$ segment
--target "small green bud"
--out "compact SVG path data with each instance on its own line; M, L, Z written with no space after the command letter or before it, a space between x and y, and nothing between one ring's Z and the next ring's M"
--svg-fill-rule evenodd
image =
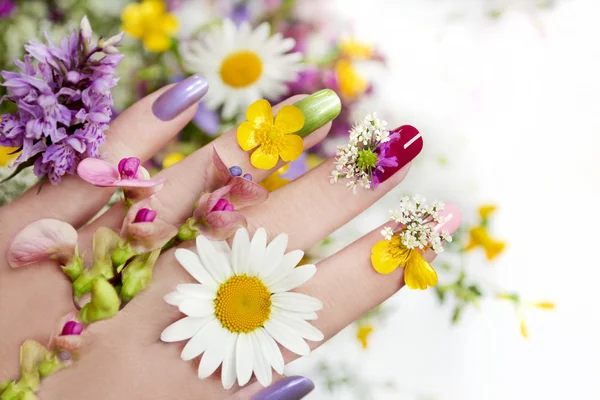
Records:
M94 322L111 318L119 312L120 302L119 297L114 287L103 277L95 277L92 282L91 287L91 301L80 310L78 316L79 320L86 325Z
M20 368L21 378L18 384L23 384L36 391L39 388L40 378L38 370L39 365L44 359L48 353L48 350L40 343L34 340L28 339L22 345L20 351Z
M61 361L56 354L48 354L45 358L40 364L38 370L41 377L45 377L50 375L64 367L64 365Z
M121 242L117 246L112 253L111 258L113 266L118 267L123 265L131 258L135 255L135 253L127 242Z
M0 400L18 400L21 392L21 388L19 387L15 381L11 381L4 389L1 393L0 396Z
M180 227L177 236L181 241L185 241L195 239L199 234L199 229L196 225L195 218L191 217Z
M74 295L78 300L83 294L88 293L91 289L91 285L93 277L90 271L85 270L73 283L73 291Z
M73 258L69 264L61 267L64 273L73 281L74 281L82 274L84 270L83 261L78 254L77 248L75 254Z
M138 293L148 288L152 280L153 269L156 261L161 251L160 249L151 252L136 256L124 269L122 273L122 281L121 296L123 301L127 302L134 298Z
M373 169L377 164L378 158L377 154L370 149L362 149L364 150L359 150L358 154L357 165L361 170Z
M101 275L110 280L115 276L114 267L113 269L112 255L120 242L120 238L118 234L111 229L104 227L100 227L95 232L93 240L93 266L91 270L93 276L97 276Z
M25 389L24 391L20 393L20 395L19 400L38 400L38 398L34 391L30 389Z

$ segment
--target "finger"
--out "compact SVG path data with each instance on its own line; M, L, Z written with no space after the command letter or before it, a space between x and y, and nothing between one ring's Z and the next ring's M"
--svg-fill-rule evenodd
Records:
M162 204L161 209L156 210L162 218L172 223L180 223L189 217L196 201L206 189L205 184L210 180L213 173L212 164L213 144L200 149L173 166L162 171L155 176L159 178L166 178L166 182L162 190L157 193L158 204ZM257 169L251 166L248 154L239 147L236 136L236 129L232 129L214 141L214 146L227 166L239 165L245 173L251 173L254 181L259 182L284 165L285 163L280 160L276 167L270 170ZM93 232L98 226L107 226L115 229L119 227L123 219L124 210L122 204L117 204L89 227L85 232ZM327 123L314 131L303 139L305 149L309 149L319 143L328 133L331 123ZM274 114L284 105L293 104L306 97L304 94L292 97L273 107Z
M286 377L278 376L273 384L264 389L257 381L242 389L234 395L234 400L279 400L283 399L288 400L298 400L302 399L314 390L314 383L307 378L300 376L296 376Z
M386 168L383 182L374 190L364 190L359 187L355 196L349 191L343 181L331 185L329 178L332 170L335 170L334 160L330 159L291 183L273 193L265 202L247 210L242 210L249 222L251 231L262 226L273 235L287 231L296 248L306 249L331 233L367 208L401 182L408 172L410 163L420 152L423 146L423 140L417 130L407 130L405 135L401 133L399 141L392 149L397 159L397 167Z
M151 94L137 102L112 122L107 133L107 141L100 152L107 154L107 160L115 163L124 157L136 157L146 161L176 135L193 117L198 102L207 90L207 84L203 77L196 75L173 86L167 86ZM54 218L62 220L77 227L86 222L108 201L115 189L95 187L75 176L66 176L60 184L55 186L46 184L38 194L38 187L32 188L17 201L11 203L3 208L0 220L18 228L40 218ZM168 116L173 116L177 110L180 114L170 121L160 120ZM155 104L154 111L158 110L158 118L153 112L153 104ZM164 104L168 104L167 111L159 111L167 108Z

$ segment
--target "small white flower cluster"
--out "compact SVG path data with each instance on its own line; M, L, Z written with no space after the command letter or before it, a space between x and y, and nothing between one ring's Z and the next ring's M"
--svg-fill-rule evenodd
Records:
M362 187L366 189L370 189L372 184L371 179L372 170L359 167L359 157L364 150L370 150L374 152L378 145L389 141L390 132L386 128L387 122L378 118L375 112L367 115L362 121L355 124L349 133L349 143L342 146L338 146L336 154L335 165L335 170L331 172L330 179L331 184L336 183L341 179L349 179L345 186L355 194L358 186Z
M452 236L446 232L438 232L435 228L447 220L439 215L444 208L444 204L440 202L435 202L431 205L425 204L425 199L419 196L411 198L406 196L401 199L399 208L395 210L391 210L391 220L403 226L396 230L386 226L381 232L382 236L387 240L391 240L392 236L396 234L400 236L402 245L409 249L413 249L417 248L423 250L430 248L437 253L443 252L443 242L452 242Z

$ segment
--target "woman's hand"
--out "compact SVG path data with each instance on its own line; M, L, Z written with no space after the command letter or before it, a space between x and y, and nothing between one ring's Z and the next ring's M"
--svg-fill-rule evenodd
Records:
M171 250L164 253L157 262L152 285L128 304L116 317L90 326L86 331L81 357L74 365L45 379L38 394L41 399L76 399L86 392L86 398L107 400L121 398L127 392L129 397L149 399L249 399L263 388L256 383L226 391L222 388L218 373L203 381L197 378L197 361L183 362L179 355L184 344L162 343L159 339L162 330L182 316L177 309L165 303L162 297L178 284L195 280L177 263ZM266 228L270 239L281 233L289 233L288 249L307 249L340 227L367 208L401 182L408 172L410 159L417 154L407 154L395 172L374 191L363 191L354 197L343 184L331 185L329 179L333 160L328 160L286 186L272 193L266 202L241 211L248 220L250 233L261 227ZM403 286L402 267L388 275L380 275L372 269L370 259L371 247L382 238L378 228L317 265L317 275L298 290L324 301L324 307L314 325L329 339L365 312L380 304ZM35 266L11 271L2 259L0 266L0 325L5 327L0 352L0 376L17 375L19 345L27 338L43 339L52 332L59 318L73 309L69 282L55 265ZM172 88L165 88L139 101L116 119L111 126L104 150L112 163L126 157L149 158L179 132L194 115L196 103L202 94L193 77ZM93 233L100 225L118 229L123 221L124 209L119 203L91 224L83 226L107 201L113 190L96 188L74 176L57 186L46 186L38 196L35 188L16 201L0 209L3 228L0 234L0 247L28 223L41 218L57 218L80 228L80 244L91 243ZM179 225L188 217L210 177L213 144L202 148L172 167L156 175L168 180L156 195L162 207L157 210L163 219ZM238 146L235 128L212 142L227 166L238 165L258 183L284 164L279 164L270 171L255 169L250 163L249 155ZM327 124L304 138L305 150L318 144L330 130ZM448 220L444 229L451 233L457 229L459 217ZM301 98L297 95L274 107L274 112L283 105L296 103ZM284 356L287 363L296 357L286 350ZM430 261L435 255L427 252L424 257ZM322 343L310 342L313 349Z

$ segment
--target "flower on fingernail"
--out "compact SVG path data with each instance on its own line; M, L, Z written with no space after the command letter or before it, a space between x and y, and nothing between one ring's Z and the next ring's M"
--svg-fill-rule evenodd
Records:
M6 254L6 259L8 263L12 268L16 268L51 259L56 260L62 265L67 265L77 257L77 243L78 235L76 230L70 224L54 219L41 219L30 224L13 237L9 244Z
M492 205L484 205L479 208L479 212L481 219L479 225L476 226L470 229L469 234L469 241L465 249L466 251L470 251L480 247L484 250L487 259L491 261L498 257L504 250L506 246L505 242L493 238L488 231L489 217L496 211L496 207Z
M177 233L177 227L157 217L158 199L152 196L133 205L128 211L123 222L121 230L121 237L132 251L132 255L150 252L161 248L171 240Z
M452 236L448 233L439 229L447 220L439 214L444 208L444 204L437 202L429 206L424 204L424 199L417 197L411 198L405 197L401 199L400 209L392 211L391 220L396 223L397 227L385 227L381 233L385 239L376 243L373 247L371 253L371 261L375 270L382 274L388 274L400 267L404 267L404 281L409 288L422 290L437 284L438 280L437 273L425 259L422 253L429 249L439 253L443 251L443 241L452 242Z
M133 201L138 201L151 195L158 190L160 185L164 183L165 179L150 179L150 175L146 169L140 165L140 159L133 157L121 159L117 166L103 160L98 159L88 158L80 162L77 169L78 175L84 180L96 186L103 187L120 187L124 189L128 200Z
M267 100L258 100L248 107L246 114L247 121L242 123L237 130L237 139L240 146L245 152L255 149L251 156L251 163L254 167L267 170L275 167L280 158L287 162L296 160L302 153L304 146L302 138L294 133L299 131L304 125L304 115L297 107L290 105L283 106L274 118L271 106Z
M335 160L335 167L330 176L331 184L336 183L340 180L347 179L346 186L355 193L358 186L368 189L376 189L386 168L398 167L397 157L390 154L390 145L400 137L398 132L390 133L386 128L387 122L378 118L375 112L367 115L362 121L356 124L350 131L350 136L348 144L338 147Z
M318 319L317 312L323 308L322 302L314 297L292 291L310 280L316 272L315 264L297 266L304 254L301 250L287 252L288 234L280 234L268 243L266 230L260 227L250 239L247 229L241 228L235 234L231 247L224 241L212 242L202 235L196 239L197 253L186 249L177 249L174 256L182 266L198 283L178 285L163 298L169 304L177 307L186 316L167 327L160 335L162 342L174 342L187 341L181 353L182 360L191 360L203 354L198 366L198 376L202 379L209 377L221 366L220 371L222 384L225 389L231 389L237 380L239 386L247 385L253 374L263 387L272 384L272 369L281 374L284 368L284 360L278 344L301 356L310 354L310 348L306 341L322 341L324 335L308 321Z

